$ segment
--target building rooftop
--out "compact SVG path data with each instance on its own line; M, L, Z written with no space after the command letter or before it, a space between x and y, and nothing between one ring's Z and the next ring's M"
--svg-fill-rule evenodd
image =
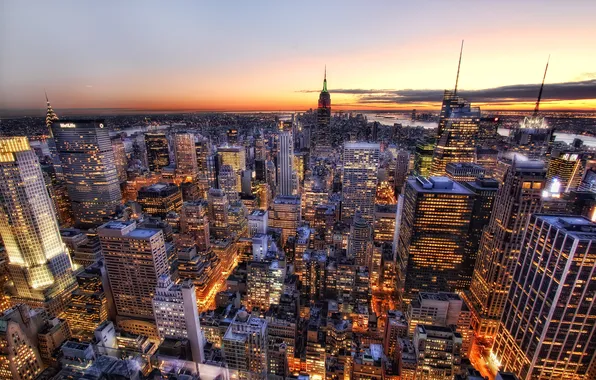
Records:
M537 219L546 221L549 224L561 230L570 235L572 235L579 239L586 240L596 240L596 223L582 216L551 215L547 214L536 214Z
M356 142L347 142L344 144L344 148L349 149L379 149L380 151L380 144L376 143Z
M427 178L420 176L419 177L407 179L407 183L420 193L433 193L450 194L473 195L473 192L469 190L462 185L446 177L431 177Z

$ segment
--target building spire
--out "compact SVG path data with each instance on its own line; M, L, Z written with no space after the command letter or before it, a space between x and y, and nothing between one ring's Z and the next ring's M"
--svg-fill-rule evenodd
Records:
M51 128L52 123L60 119L58 117L52 108L47 93L44 88L44 90L47 104L46 121L46 125L49 131L51 137L53 136Z
M322 92L328 92L327 89L326 72L326 64L325 66L324 77L323 88Z
M550 54L548 57L546 66L542 82L539 92L537 101L535 107L533 116L536 117L539 111L539 105L541 100L544 84L546 75L548 68L550 58Z
M457 93L457 90L459 77L461 62L463 50L464 42L464 40L462 40L460 51L459 61L458 66L455 85L454 91L454 95L458 94Z

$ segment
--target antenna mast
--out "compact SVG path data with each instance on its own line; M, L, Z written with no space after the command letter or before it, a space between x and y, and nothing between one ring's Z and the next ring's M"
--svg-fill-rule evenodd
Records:
M541 100L544 84L546 75L548 68L550 58L550 54L548 57L546 66L542 82L538 96L538 97L534 111L533 116L536 117L539 111L539 105Z
M458 67L457 71L456 80L454 91L454 95L458 94L457 93L457 90L459 77L461 62L463 50L464 40L462 40L460 52Z

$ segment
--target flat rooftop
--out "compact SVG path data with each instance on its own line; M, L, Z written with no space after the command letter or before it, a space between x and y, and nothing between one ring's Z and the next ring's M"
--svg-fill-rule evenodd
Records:
M407 183L414 188L417 192L422 193L456 194L467 195L473 195L474 193L460 184L446 177L429 177L428 179L424 177L408 178Z
M561 230L570 235L582 240L596 240L596 223L582 216L551 215L549 214L537 214L536 216L538 220L544 220L549 224Z

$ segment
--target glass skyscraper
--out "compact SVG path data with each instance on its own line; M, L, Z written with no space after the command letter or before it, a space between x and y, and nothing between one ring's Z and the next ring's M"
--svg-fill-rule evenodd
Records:
M122 198L116 166L109 133L104 121L74 120L70 121L56 121L52 124L52 128L71 203L76 224L83 227L94 227L103 223L115 214L116 210L122 203Z

